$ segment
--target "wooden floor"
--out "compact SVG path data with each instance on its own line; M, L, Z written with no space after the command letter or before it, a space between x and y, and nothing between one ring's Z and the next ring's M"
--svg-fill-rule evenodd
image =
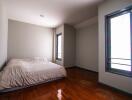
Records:
M68 75L68 77L64 79L48 83L36 86L31 87L26 89L20 90L14 92L8 93L1 95L0 96L0 100L132 100L132 96L126 94L122 92L120 92L109 87L102 85L97 82L97 73L92 72L83 70L78 68L67 69ZM58 93L58 90L62 92ZM62 99L59 99L60 98Z

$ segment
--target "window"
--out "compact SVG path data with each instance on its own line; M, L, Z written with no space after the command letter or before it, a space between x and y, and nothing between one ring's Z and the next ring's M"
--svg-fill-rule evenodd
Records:
M61 60L62 56L62 34L60 33L61 34L57 34L57 44L56 57L57 60Z
M106 71L127 76L132 76L132 7L129 7L127 8L108 15L106 15L106 33Z

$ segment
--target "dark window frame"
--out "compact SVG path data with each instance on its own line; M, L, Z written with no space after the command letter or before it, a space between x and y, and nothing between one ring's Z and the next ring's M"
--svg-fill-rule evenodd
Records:
M124 75L122 76L132 77L132 6L130 6L126 8L115 12L107 15L105 17L105 70L106 72L110 72L115 74ZM110 25L111 27L110 20L110 19L124 14L129 12L130 14L130 30L131 38L130 36L131 40L131 44L130 42L131 48L131 71L127 71L118 69L111 68L111 61L110 63L111 59L110 61L111 57L111 39L110 41L111 34L111 30L109 29L111 29Z
M56 60L60 60L61 62L62 58L63 57L59 58L58 57L58 38L61 34L62 37L62 33L58 33L60 34L56 34Z

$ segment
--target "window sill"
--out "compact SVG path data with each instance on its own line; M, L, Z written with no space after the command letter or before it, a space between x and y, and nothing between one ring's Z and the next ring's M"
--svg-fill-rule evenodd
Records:
M55 59L58 61L62 61L62 59Z
M132 79L132 73L130 72L125 71L121 70L111 69L107 69L106 72L107 72L119 75L127 77L131 77Z

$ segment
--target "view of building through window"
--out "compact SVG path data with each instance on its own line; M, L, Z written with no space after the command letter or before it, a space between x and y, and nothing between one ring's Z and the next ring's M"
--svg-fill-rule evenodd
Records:
M60 48L62 48L61 44L62 46L62 34L58 34L57 37L57 59L61 59L62 57L62 51L61 53L62 49Z
M131 71L131 36L130 32L131 34L130 29L130 13L127 13L113 18L112 17L110 21L111 27L110 25L111 29L110 29L111 31L111 68L119 69L129 71Z

